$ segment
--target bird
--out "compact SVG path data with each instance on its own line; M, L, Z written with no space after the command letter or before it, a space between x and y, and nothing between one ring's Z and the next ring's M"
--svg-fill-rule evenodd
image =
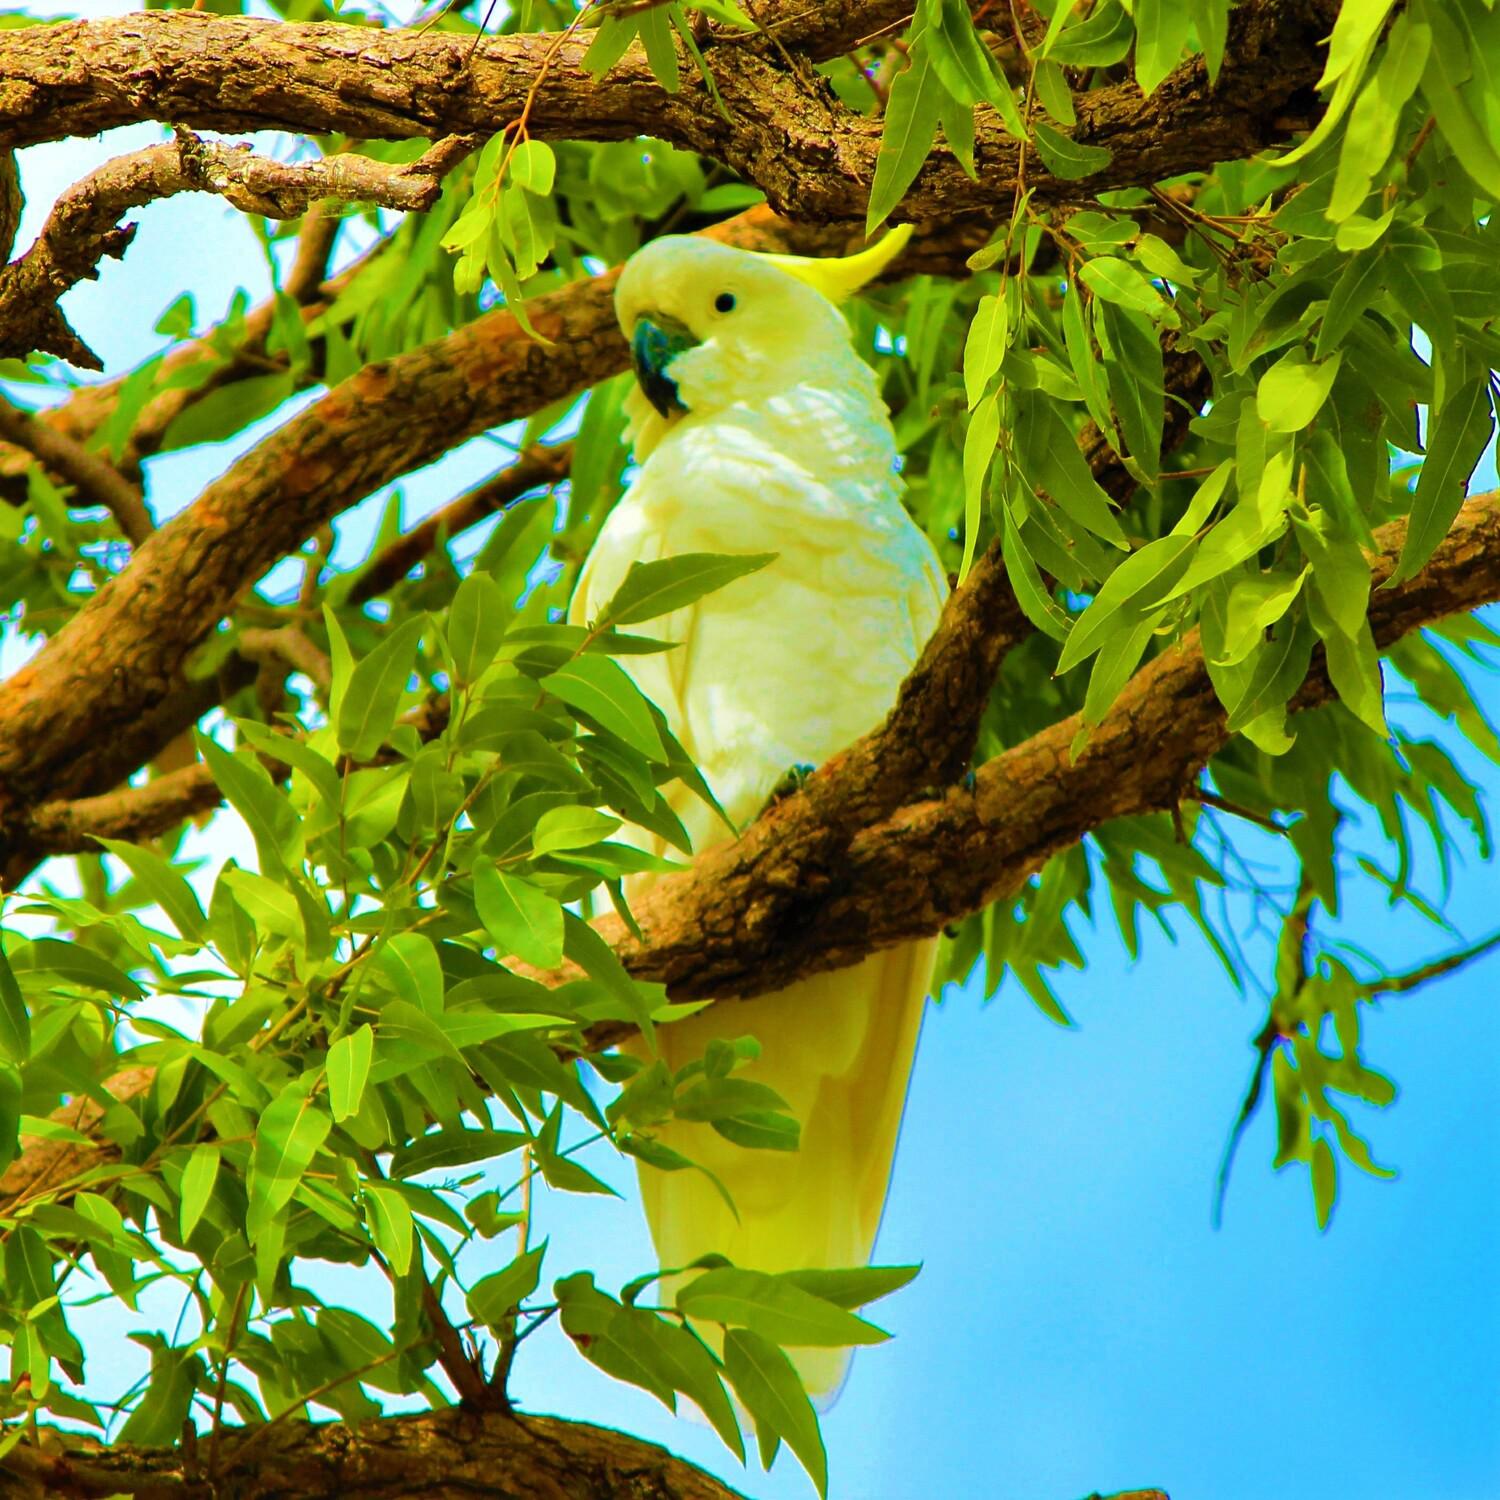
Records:
M616 318L631 348L636 380L624 407L638 471L604 522L580 573L568 614L571 624L592 622L634 565L690 553L775 553L772 562L652 624L674 650L618 658L644 694L656 704L736 826L755 818L792 768L819 764L880 723L938 621L949 587L934 546L904 509L895 437L874 370L857 351L839 303L880 272L907 240L905 228L853 256L820 258L752 252L689 234L651 240L624 264L614 294ZM856 966L813 975L746 1005L714 1005L657 1031L660 1054L674 1070L702 1057L711 1040L756 1036L762 1052L740 1075L777 1091L801 1124L797 1151L743 1149L702 1124L666 1121L656 1137L715 1174L733 1200L738 1218L705 1174L640 1166L641 1196L661 1267L667 1271L714 1252L745 1268L770 1272L868 1265L882 1213L937 944L924 940L873 954ZM835 1395L849 1367L847 1350L789 1350L810 1395ZM709 807L679 786L673 804L698 852L731 835ZM659 875L635 875L625 893L637 899ZM661 853L661 840L635 829L637 844Z

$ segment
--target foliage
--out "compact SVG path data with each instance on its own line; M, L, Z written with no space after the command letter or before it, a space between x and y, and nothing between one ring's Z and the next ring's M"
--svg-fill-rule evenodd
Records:
M194 872L175 836L82 857L8 902L0 978L0 1155L14 1159L21 1135L67 1143L79 1133L44 1118L62 1096L94 1100L118 1158L9 1205L0 1329L19 1374L2 1414L103 1420L67 1388L82 1368L68 1308L101 1284L128 1305L162 1278L192 1295L197 1330L153 1342L150 1383L125 1399L124 1441L169 1443L193 1414L261 1422L326 1407L353 1421L380 1410L370 1391L445 1400L435 1306L502 1355L555 1315L587 1360L673 1405L686 1395L743 1457L737 1400L768 1464L783 1440L825 1490L818 1421L782 1348L883 1338L852 1310L900 1286L908 1270L852 1269L821 1280L704 1265L667 1307L648 1303L649 1276L612 1296L529 1240L527 1183L609 1192L575 1157L596 1140L663 1171L697 1170L652 1135L674 1113L744 1144L790 1145L795 1122L733 1075L766 1036L679 1070L591 1043L590 1027L668 1025L679 1010L629 976L579 912L658 862L612 837L629 820L691 854L666 788L712 793L617 658L664 647L633 629L766 559L681 558L635 574L590 629L559 624L575 571L624 479L622 379L531 417L520 445L572 435L572 481L515 504L462 566L443 548L374 604L314 552L303 587L251 596L202 654L207 676L247 630L295 627L328 657L329 682L294 677L291 698L246 687L197 741L218 788L252 833L256 867ZM1491 761L1500 743L1465 684L1500 638L1470 617L1407 638L1385 658L1426 711L1387 718L1381 661L1366 618L1374 528L1410 516L1399 576L1415 573L1448 530L1494 427L1500 180L1500 10L1459 0L1346 0L1329 44L1323 122L1293 149L1071 202L1020 188L964 280L921 275L863 298L849 315L893 411L912 511L958 576L995 543L1033 632L1008 655L983 723L980 760L1077 711L1080 747L1141 664L1197 629L1234 735L1182 812L1114 821L948 937L942 975L1013 972L1045 1014L1066 1025L1047 970L1084 961L1079 923L1110 910L1134 953L1143 917L1181 908L1242 988L1255 974L1214 894L1245 895L1280 933L1265 1049L1280 1129L1276 1164L1307 1167L1319 1226L1329 1223L1338 1160L1385 1173L1329 1091L1386 1105L1396 1086L1363 1058L1363 1002L1403 980L1319 934L1357 882L1376 882L1444 928L1443 907L1412 888L1417 823L1441 859L1462 836L1490 857L1489 814L1430 724L1447 719ZM218 385L242 340L248 296L209 326L187 298L162 313L163 351L122 380L97 448L118 460L146 404L170 389L204 390L163 433L162 452L230 438L287 402L484 314L589 276L658 233L703 228L761 199L722 166L650 140L539 139L520 121L452 174L428 215L358 214L348 241L378 246L310 323L281 296L264 369ZM952 152L972 173L975 120L997 121L1058 180L1086 182L1110 153L1072 138L1076 96L1132 77L1146 93L1198 53L1213 76L1225 55L1229 0L1041 3L1036 36L978 29L958 0L922 0L899 48L886 36L820 68L842 101L886 113L869 226L891 218L932 152ZM117 527L34 466L22 505L1 508L3 593L24 630L49 636L127 560ZM602 77L637 39L668 90L702 67L697 18L748 28L735 4L595 7L533 1L513 7L506 32L596 25L587 66ZM387 1327L322 1300L297 1275L309 1261L377 1265L391 1283ZM1287 705L1320 648L1339 702L1292 721ZM279 0L283 18L380 25L380 7ZM2 372L47 401L72 389L66 366L41 360ZM1107 492L1076 440L1092 423L1133 483ZM1251 872L1236 816L1270 827L1274 879ZM115 1103L104 1081L140 1065L156 1069L149 1092ZM1391 874L1359 832L1366 808L1399 855ZM476 1280L488 1241L516 1231L515 1258ZM1202 360L1207 400L1172 383L1184 355ZM535 977L567 957L587 976L557 987ZM394 503L370 545L371 566L400 530ZM276 273L289 231L267 222L262 237ZM410 161L417 145L365 143L372 157ZM1194 413L1180 442L1162 435L1176 407ZM206 340L193 362L168 361L195 334Z

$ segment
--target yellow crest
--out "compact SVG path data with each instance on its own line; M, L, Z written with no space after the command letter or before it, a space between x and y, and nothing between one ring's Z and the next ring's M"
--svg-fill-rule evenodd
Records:
M841 257L810 257L756 252L758 257L811 286L832 302L839 304L872 280L900 253L911 237L912 225L904 224L889 231L876 243L852 255Z

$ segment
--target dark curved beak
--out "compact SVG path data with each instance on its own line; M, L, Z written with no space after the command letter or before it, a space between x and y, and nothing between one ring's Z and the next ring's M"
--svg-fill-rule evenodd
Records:
M688 328L676 320L664 315L648 315L637 319L631 338L632 360L638 383L649 401L664 418L687 410L681 399L677 384L666 371L676 357L699 342Z

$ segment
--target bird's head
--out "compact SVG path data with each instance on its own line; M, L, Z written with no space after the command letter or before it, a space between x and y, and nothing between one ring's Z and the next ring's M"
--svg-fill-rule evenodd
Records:
M836 304L873 278L901 249L911 233L906 225L857 255L835 258L810 258L754 253L695 236L665 236L646 245L626 262L615 291L618 321L630 344L640 390L665 422L685 412L707 413L740 401L780 393L804 381L837 377L839 360L849 358L849 332Z

